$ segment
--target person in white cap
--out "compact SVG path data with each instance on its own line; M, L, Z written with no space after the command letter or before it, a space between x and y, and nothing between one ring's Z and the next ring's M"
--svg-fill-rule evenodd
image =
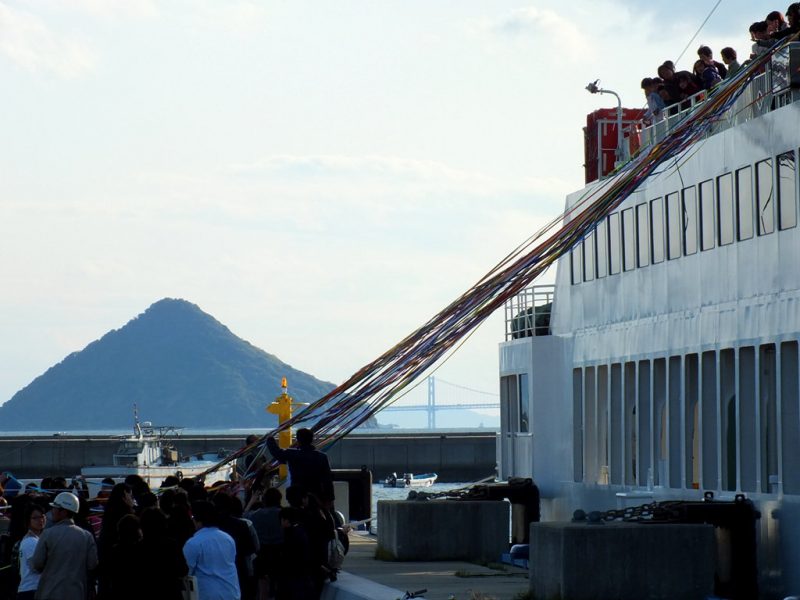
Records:
M85 600L88 596L88 573L97 566L97 551L94 538L91 533L75 525L73 518L79 511L79 499L70 492L60 492L51 504L54 526L44 531L40 538L31 561L33 568L41 574L35 600Z

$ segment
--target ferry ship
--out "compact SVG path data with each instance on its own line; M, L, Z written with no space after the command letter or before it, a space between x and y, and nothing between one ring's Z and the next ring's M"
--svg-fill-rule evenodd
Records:
M501 478L531 477L540 488L542 520L571 520L574 510L606 510L664 500L702 500L705 491L724 501L743 493L761 513L756 529L760 595L770 599L800 593L800 244L797 159L800 146L800 47L794 42L749 82L733 106L705 137L648 177L558 262L554 286L531 286L506 304L506 336L500 346L501 430L497 452ZM587 158L587 186L566 198L565 221L577 217L583 199L621 175L610 173L615 149L600 147ZM640 131L643 149L665 138L685 115L683 111ZM613 119L589 118L587 150L600 138L617 136ZM703 96L692 99L685 111L699 110Z

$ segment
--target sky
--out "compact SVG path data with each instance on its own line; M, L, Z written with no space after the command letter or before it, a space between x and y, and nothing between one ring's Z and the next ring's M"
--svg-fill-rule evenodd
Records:
M583 88L592 80L621 94L625 106L639 107L645 102L638 83L666 59L676 60L717 2L676 0L668 4L616 0L531 2L452 0L289 2L221 0L0 0L0 283L0 404L66 356L131 320L162 297L183 298L198 305L243 338L301 370L337 384L418 327L474 283L513 248L561 212L565 194L583 186L583 126L587 112L616 105L612 96L589 95ZM497 392L497 345L504 338L502 314L493 315L437 373L451 383ZM730 44L745 59L749 53L748 25L778 7L723 0L677 67L689 69L701 41L716 51ZM539 283L554 281L551 271Z

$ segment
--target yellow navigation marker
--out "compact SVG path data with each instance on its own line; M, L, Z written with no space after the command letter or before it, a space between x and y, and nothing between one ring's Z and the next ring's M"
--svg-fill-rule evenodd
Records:
M308 405L305 403L295 403L292 397L288 395L287 390L288 386L286 377L283 377L281 381L282 392L271 404L266 407L267 412L278 415L279 426L291 418L293 409L295 407ZM289 448L292 444L292 432L291 428L287 428L279 433L277 437L278 446L283 449ZM282 463L279 468L279 472L281 479L286 479L288 474L288 466Z

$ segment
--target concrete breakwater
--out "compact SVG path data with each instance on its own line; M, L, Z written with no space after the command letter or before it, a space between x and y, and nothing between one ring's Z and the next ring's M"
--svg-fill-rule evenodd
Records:
M414 433L389 432L353 434L341 440L327 450L332 467L338 469L358 469L364 466L373 472L374 481L383 480L390 472L436 472L442 482L475 480L495 474L496 461L496 435L493 431L483 432L450 432ZM119 436L105 435L75 435L21 436L0 436L0 470L8 470L21 478L31 478L52 475L74 476L85 466L110 464L119 444ZM173 441L181 456L223 450L233 451L243 444L244 434L205 435L184 434Z

